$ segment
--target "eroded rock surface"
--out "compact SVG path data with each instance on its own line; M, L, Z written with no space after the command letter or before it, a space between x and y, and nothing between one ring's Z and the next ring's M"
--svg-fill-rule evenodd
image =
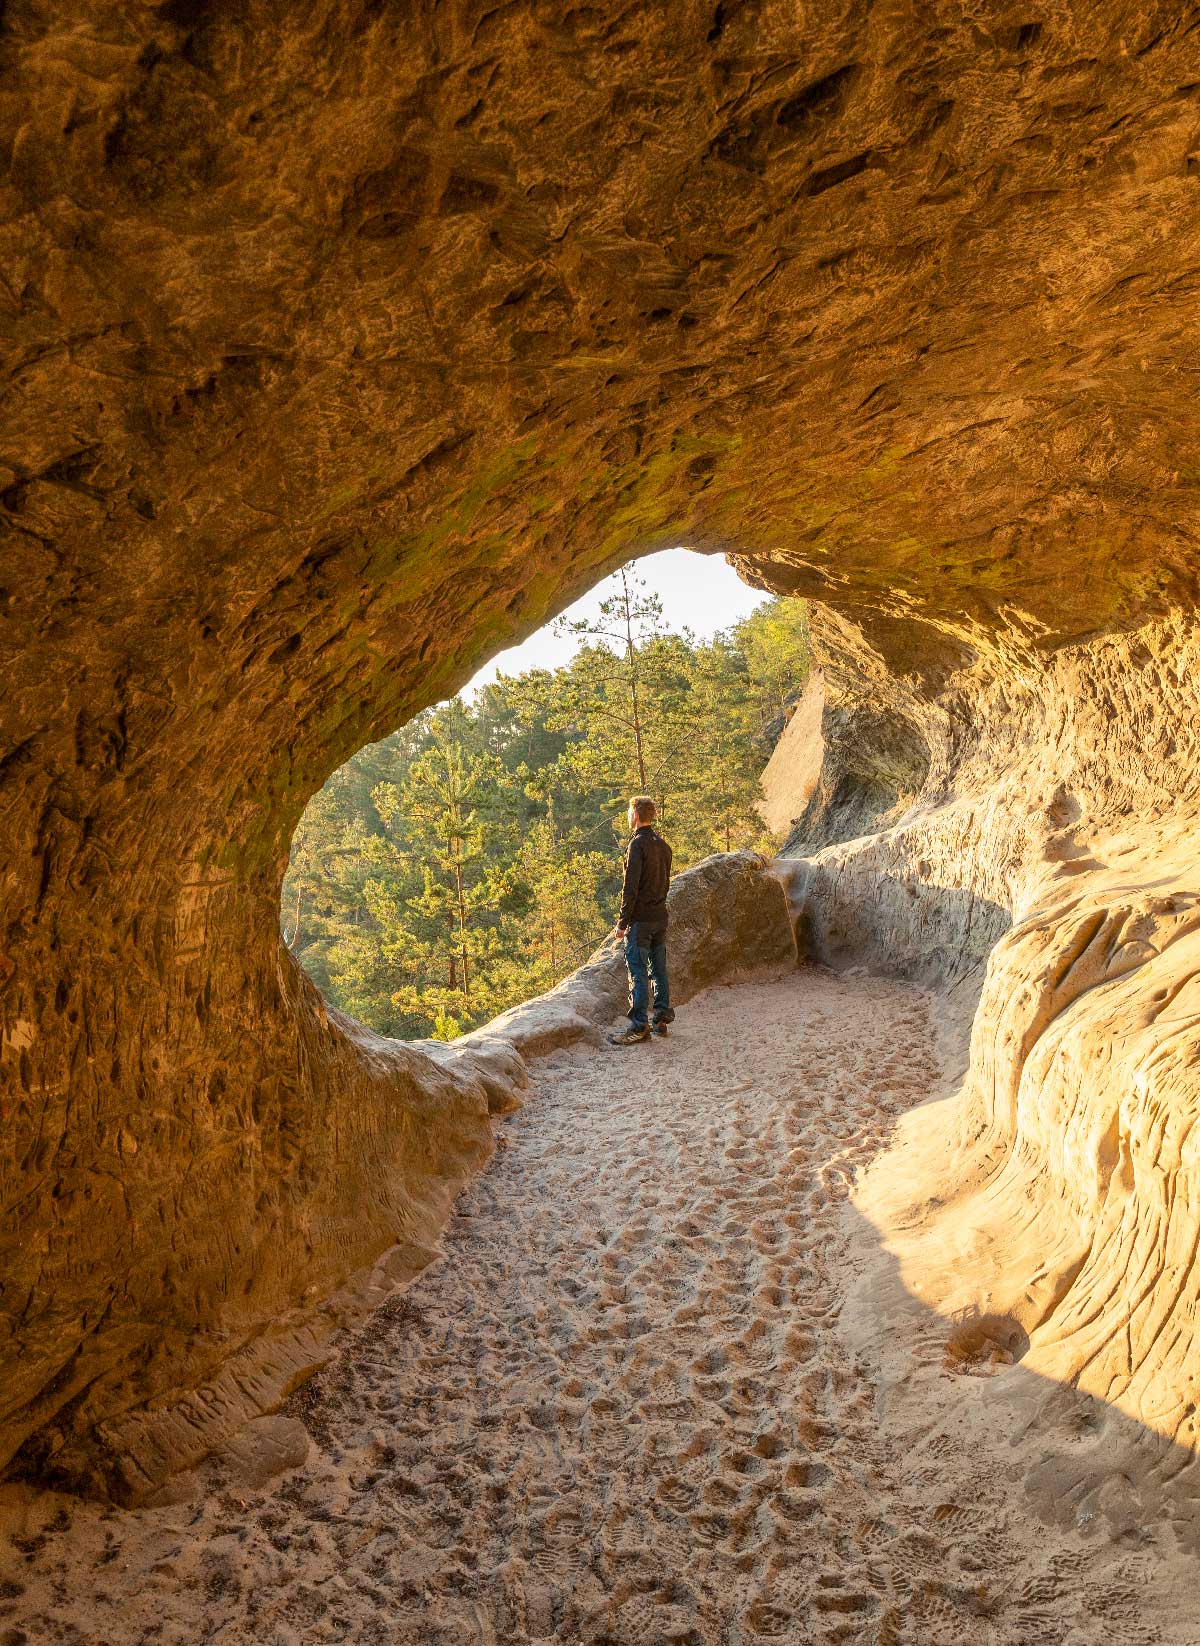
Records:
M821 669L814 668L771 754L760 780L762 797L758 810L768 829L782 839L792 836L821 779L824 753L823 723L825 706L824 678Z
M1062 4L1047 16L922 5L434 6L208 4L89 10L16 0L0 23L0 113L8 165L0 207L8 352L4 389L0 1021L4 1082L0 1457L135 1496L153 1451L143 1424L160 1409L181 1413L176 1461L198 1445L195 1404L245 1410L311 1366L314 1320L369 1292L387 1251L429 1252L453 1188L487 1155L494 1079L370 1039L326 1012L277 943L277 890L291 832L309 795L352 749L399 724L630 554L678 542L735 553L747 576L832 603L850 627L827 650L874 661L885 754L913 727L902 777L922 781L923 822L814 859L813 930L896 963L970 972L1011 919L1011 978L1050 1001L1089 912L1176 894L1182 869L1152 867L1193 816L1190 620L1196 606L1194 347L1200 111L1194 21L1176 6ZM1175 914L1140 904L1128 918L1148 963L1083 995L1061 1017L1110 1038L1187 954ZM1031 1149L1021 1057L976 1041L978 1122ZM1189 1028L1145 1024L1136 1102L1190 1114ZM1166 1183L1114 1074L1094 1183ZM1047 1007L1028 1004L1010 1021L1028 1051ZM1013 1002L994 961L996 1038Z
M941 986L943 1025L972 1027L966 1078L954 1101L908 1118L903 1142L874 1169L859 1200L902 1259L906 1282L951 1315L1007 1321L1026 1343L1023 1363L1141 1420L1152 1457L1126 1469L1134 1480L1154 1474L1154 1439L1195 1446L1195 1322L1200 1311L1200 1274L1194 1260L1198 1187L1193 1133L1200 1097L1200 888L1196 876L1195 821L1200 795L1195 685L1200 654L1190 617L1026 659L1019 671L983 659L922 704L904 683L889 692L874 655L844 685L851 696L868 680L929 749L930 778L907 810L885 814L877 834L824 848L792 868L791 892L809 948L833 962L863 961Z

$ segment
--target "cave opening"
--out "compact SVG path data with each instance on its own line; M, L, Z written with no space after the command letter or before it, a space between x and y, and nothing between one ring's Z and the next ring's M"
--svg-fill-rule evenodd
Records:
M1194 1640L1200 1420L1200 929L1195 921L1200 569L1195 523L1196 28L1184 6L920 7L432 5L48 7L4 8L6 331L0 835L0 1470L151 1510L134 1523L22 1487L0 1504L0 1640L469 1640L785 1639ZM462 708L464 759L500 763L475 861L473 948L446 946L448 876L406 837L408 767L363 778L378 824L318 855L322 874L358 874L343 926L310 956L316 897L285 903L286 936L386 1038L331 1009L279 942L279 882L302 809L337 764L462 688L475 667L630 556L682 541L723 552L782 596L809 596L825 758L805 814L780 794L796 897L726 822L697 841L671 913L677 1033L627 1057L602 1048L625 985L617 946L475 1035L420 1048L558 976L592 941L555 899L598 856L593 914L606 918L621 798L652 770L593 789L543 777L603 739L513 713L526 746ZM664 825L683 848L724 763L677 734ZM798 901L821 967L793 965ZM695 713L712 682L690 664L681 697ZM303 1419L286 1402L331 1357ZM333 1340L376 1311L351 1357Z
M790 827L789 799L763 788L764 775L808 683L811 664L806 603L752 588L725 559L680 548L656 552L614 572L531 637L485 664L457 695L426 708L391 734L356 751L312 797L295 832L280 898L281 940L331 1006L390 1038L450 1040L560 982L592 955L613 927L619 898L627 798L650 793L681 870L716 852L779 850ZM795 781L794 752L781 782Z

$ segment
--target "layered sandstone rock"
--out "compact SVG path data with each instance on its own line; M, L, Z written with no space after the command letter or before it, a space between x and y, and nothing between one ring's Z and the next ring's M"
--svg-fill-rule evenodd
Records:
M761 797L759 812L768 830L782 841L790 837L811 800L821 778L824 752L822 729L825 705L824 676L819 668L812 671L798 701L794 704L760 779Z
M862 648L862 665L843 684L850 695L871 685L929 749L929 780L909 808L864 839L828 846L792 867L791 890L809 946L835 964L852 959L924 979L941 989L945 1027L970 1026L969 1066L953 1100L909 1116L901 1143L870 1176L858 1200L901 1259L904 1281L929 1304L1020 1343L1024 1366L1106 1401L1143 1423L1147 1438L1196 1445L1196 1322L1200 1315L1200 1274L1194 1258L1200 1185L1192 1136L1200 1102L1200 907L1195 833L1200 801L1200 732L1195 689L1200 653L1192 620L1180 617L1007 666L985 657L924 703L881 683L880 659ZM1142 1485L1159 1465L1128 1466Z
M972 969L1009 920L972 1087L979 1128L1093 1198L1133 1179L1126 1244L1147 1240L1146 1208L1187 1170L1188 1031L1153 1001L1188 953L1176 915L1136 901L1174 895L1192 802L1189 623L1195 604L1193 345L1199 100L1191 25L1169 5L1063 5L1045 17L919 5L538 7L165 5L116 10L16 1L0 24L0 112L9 164L0 209L9 364L4 378L1 1046L4 1083L0 1458L130 1495L165 1461L202 1446L211 1415L256 1408L312 1364L307 1335L427 1253L454 1185L485 1156L501 1076L378 1042L326 1012L277 943L277 893L290 834L308 796L350 751L440 696L626 556L677 541L735 553L748 577L830 602L848 625L826 648L875 673L853 716L886 715L825 795L843 839L886 801L896 824L872 844L814 858L811 917L817 938L946 975ZM1074 1067L1131 1021L1136 1112L1110 1061L1094 1121L1062 1144ZM1098 910L1135 909L1123 919L1146 961L1112 982ZM1034 1031L1058 1004L1080 942L1099 983L1065 1011L1057 1040ZM1190 1273L1179 1198L1161 1210L1158 1276ZM1174 1324L1153 1341L1186 1343L1183 1281L1149 1287ZM1062 1055L1033 1092L1022 1072L1054 1045Z

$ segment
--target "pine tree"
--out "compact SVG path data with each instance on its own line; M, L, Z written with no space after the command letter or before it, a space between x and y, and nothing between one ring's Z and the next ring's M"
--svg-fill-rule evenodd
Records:
M520 868L530 889L529 904L522 925L531 977L537 977L541 990L550 986L587 961L611 928L619 883L619 861L614 853L573 851L557 835L552 816L533 826L522 849Z
M755 745L757 697L744 654L731 636L718 636L709 645L692 650L687 682L688 731L680 750L679 778L687 799L678 811L676 828L677 844L691 858L767 844L766 833L756 811L764 757Z
M668 814L677 744L683 718L684 671L681 665L691 637L664 633L661 601L645 592L644 580L625 570L617 575L615 592L601 602L598 620L564 623L563 630L585 641L573 661L555 674L547 715L549 725L566 733L567 744L548 780L587 799L592 817L607 821L607 839L622 832L625 801L634 792L654 795L664 822Z
M773 725L780 729L788 709L803 686L812 666L807 603L801 600L777 599L764 604L737 625L732 632L735 642L744 654L757 699L760 730L764 732Z
M647 642L662 631L663 617L660 599L646 591L645 580L624 567L614 576L615 592L601 601L597 619L559 620L559 630L593 643L582 647L570 677L577 689L573 707L590 724L602 722L609 728L609 743L625 747L625 759L619 761L622 770L631 773L640 792L646 792L648 755L651 738L650 706L644 676L644 649Z
M445 1024L475 1022L492 1008L494 992L487 976L488 959L497 953L501 911L510 890L509 878L490 853L488 803L494 803L502 780L502 766L496 757L472 748L466 711L457 699L434 719L430 746L412 762L404 785L383 784L373 792L374 804L408 862L421 870L422 886L400 906L386 905L377 892L375 911L411 980L394 989L391 1002L402 1012L433 1024L440 1016Z

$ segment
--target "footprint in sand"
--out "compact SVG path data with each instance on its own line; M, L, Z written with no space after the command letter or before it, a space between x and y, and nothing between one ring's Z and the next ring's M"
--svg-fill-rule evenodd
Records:
M890 1135L891 1116L925 1097L936 1074L925 996L913 986L806 970L779 981L715 990L688 1005L686 1025L638 1088L586 1045L533 1065L526 1107L503 1127L507 1145L462 1200L446 1236L446 1259L380 1312L291 1403L313 1440L305 1466L236 1500L215 1487L196 1503L124 1517L81 1503L62 1524L26 1506L0 1526L0 1642L114 1646L309 1646L429 1641L431 1646L691 1646L840 1640L882 1646L1024 1646L1035 1640L1149 1646L1137 1609L1153 1586L1147 1571L1122 1575L1128 1552L1046 1528L1030 1572L1005 1527L1025 1512L1021 1482L990 1477L981 1491L976 1464L946 1426L898 1455L880 1441L881 1390L842 1327L857 1215L847 1200L854 1180ZM943 1348L913 1333L909 1367L942 1391L964 1383L929 1375Z

